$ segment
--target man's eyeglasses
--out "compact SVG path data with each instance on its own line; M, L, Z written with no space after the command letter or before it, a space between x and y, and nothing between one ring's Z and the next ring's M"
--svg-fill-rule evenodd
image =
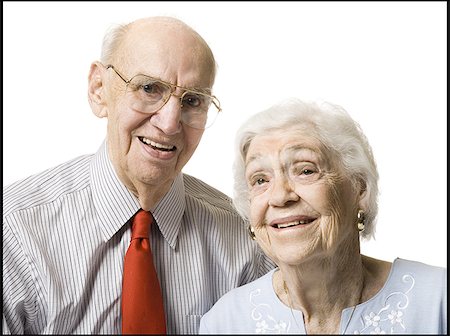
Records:
M172 95L180 99L182 111L181 116L182 122L191 127L198 129L204 129L210 127L214 122L221 109L219 100L214 96L194 89L190 89L169 83L146 75L140 74L136 75L128 80L112 65L107 65L106 69L110 68L126 83L127 89L132 95L133 100L130 100L130 107L144 113L153 113L159 110L165 105ZM181 96L173 94L177 87L185 90Z

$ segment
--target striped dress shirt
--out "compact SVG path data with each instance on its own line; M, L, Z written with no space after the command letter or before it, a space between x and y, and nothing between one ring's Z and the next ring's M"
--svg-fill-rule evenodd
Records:
M130 219L140 208L138 200L119 180L108 157L106 140L96 154L79 157L56 167L12 184L3 190L3 333L58 334L119 334L121 330L121 296L123 261L131 236ZM179 174L168 192L152 211L157 225L152 225L150 239L156 268L162 287L168 334L186 334L197 333L200 319L222 295L231 289L249 282L268 272L274 265L249 238L244 223L233 209L228 197L194 177L184 174Z

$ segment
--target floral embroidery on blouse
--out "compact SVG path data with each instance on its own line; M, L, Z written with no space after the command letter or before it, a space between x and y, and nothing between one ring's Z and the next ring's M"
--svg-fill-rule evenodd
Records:
M253 308L251 312L251 318L256 322L255 327L255 332L259 334L279 334L286 333L290 328L290 321L286 322L282 320L277 321L272 314L272 307L266 303L257 303L257 298L261 293L261 289L256 289L250 293L250 302Z
M411 275L407 274L402 277L403 284L408 285L409 282L409 287L404 292L400 291L390 293L386 298L384 305L378 312L370 312L369 314L362 316L360 320L362 325L361 330L355 330L354 334L366 333L375 334L400 333L405 332L406 328L403 322L404 313L409 304L409 298L407 294L411 291L415 284L415 279Z

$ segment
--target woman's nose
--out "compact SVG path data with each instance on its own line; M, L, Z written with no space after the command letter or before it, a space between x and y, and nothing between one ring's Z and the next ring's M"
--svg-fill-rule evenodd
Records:
M272 189L270 195L269 204L270 206L279 207L285 206L288 202L295 202L300 199L299 195L296 193L290 181L286 178L276 178L272 186Z

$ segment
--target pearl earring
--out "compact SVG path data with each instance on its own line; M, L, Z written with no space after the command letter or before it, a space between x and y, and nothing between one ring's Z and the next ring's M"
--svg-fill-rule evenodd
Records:
M357 224L358 231L360 232L364 231L365 227L365 214L363 210L359 210L357 216L358 219Z
M256 240L256 238L253 227L250 224L248 227L248 231L249 235L252 240Z

